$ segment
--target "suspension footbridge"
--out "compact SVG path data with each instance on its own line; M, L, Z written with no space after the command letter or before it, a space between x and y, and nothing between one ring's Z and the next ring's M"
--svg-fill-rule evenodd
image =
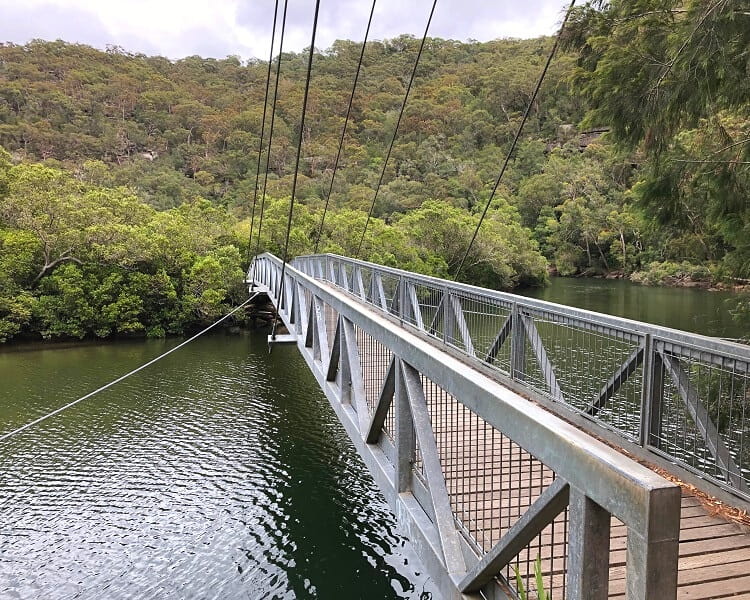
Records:
M746 439L750 427L750 349L733 343L443 280L333 255L300 256L288 266L271 254L256 256L247 278L252 290L268 296L287 332L274 334L271 343L295 342L429 572L446 598L514 598L518 574L536 596L535 571L543 588L555 598L750 598L750 538L740 511L749 500L750 452ZM721 505L740 507L733 520L709 513L700 487ZM669 473L696 486L676 485Z

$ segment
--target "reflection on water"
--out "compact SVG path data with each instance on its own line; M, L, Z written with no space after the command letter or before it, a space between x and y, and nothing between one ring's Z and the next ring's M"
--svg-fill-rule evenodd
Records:
M429 597L431 583L420 573L383 500L294 347L277 347L269 357L263 335L205 337L138 375L0 446L0 598L412 598ZM50 347L0 352L0 432L8 431L85 393L177 343L176 341L119 343L62 348Z

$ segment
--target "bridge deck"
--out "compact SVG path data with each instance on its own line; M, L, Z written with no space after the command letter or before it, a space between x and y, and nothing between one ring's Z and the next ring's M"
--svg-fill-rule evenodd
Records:
M508 438L497 431L429 380L423 378L423 389L428 405L445 478L455 515L468 538L473 539L483 552L488 552L554 479L554 473ZM678 586L677 599L745 598L750 600L750 531L735 522L711 514L694 495L684 490L681 508ZM565 583L568 517L566 509L539 537L537 542L519 554L514 564L524 579L533 579L533 562L540 557L547 588L555 599L566 597ZM358 331L358 344L365 380L365 391L370 409L375 405L388 364L390 354ZM626 591L626 527L613 517L610 550L610 598L624 599ZM326 311L326 327L332 344L336 315L330 309ZM386 433L394 431L392 422L386 424ZM509 568L505 577L513 578L516 574ZM417 455L417 473L420 467Z

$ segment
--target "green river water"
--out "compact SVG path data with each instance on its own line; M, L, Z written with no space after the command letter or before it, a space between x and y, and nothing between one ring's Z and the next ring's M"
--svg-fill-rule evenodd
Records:
M0 598L100 599L265 598L383 599L431 597L432 583L424 576L360 459L294 347L277 347L269 356L264 331L233 335L218 334L204 337L124 382L0 445ZM168 340L62 345L17 345L0 350L0 433L9 431L78 397L179 343ZM638 287L622 281L554 279L550 287L532 292L537 297L713 335L739 337L727 309L728 294L692 290Z

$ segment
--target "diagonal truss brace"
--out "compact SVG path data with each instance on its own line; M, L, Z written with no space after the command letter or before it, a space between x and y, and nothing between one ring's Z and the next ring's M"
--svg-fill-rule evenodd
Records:
M369 413L366 401L364 381L354 325L347 318L340 318L340 333L341 395L342 401L351 403L357 415L360 434L364 436L368 432L369 422Z
M317 297L313 297L307 310L306 326L304 337L304 346L312 349L313 358L323 363L329 356L328 338L326 328L324 307L321 302ZM329 365L323 364L324 371L327 371Z
M564 396L555 376L554 369L548 357L540 336L532 318L525 315L521 315L520 319L527 338L530 344L551 394L554 400L564 403Z
M375 303L379 305L385 312L388 312L388 307L385 295L385 293L382 281L382 277L378 274L373 274L374 295L374 299Z
M314 301L306 311L307 313L306 320L307 324L305 330L305 337L304 346L310 348L315 348L316 321L314 307L313 308Z
M662 350L658 350L661 359L687 409L707 447L723 471L731 485L738 489L747 491L747 485L742 474L721 437L717 428L704 405L700 400L698 392L693 385L679 358L667 353Z
M355 285L355 292L362 300L367 301L367 296L365 290L363 281L362 276L361 268L357 267L354 273Z
M406 284L409 304L415 326L420 330L424 330L424 324L419 303L414 285L410 284Z
M336 328L330 354L326 376L326 381L334 381L339 371L341 351L341 325L343 317L339 316L337 320Z
M328 337L326 329L325 316L325 309L323 304L317 297L313 297L310 308L311 320L308 324L308 337L310 337L309 329L313 329L312 338L313 357L322 362L329 357Z
M375 410L371 418L365 439L368 444L376 444L380 439L388 412L393 402L395 392L396 360L394 355L390 361Z
M455 295L449 294L449 303L452 310L456 325L458 328L465 347L465 351L471 356L475 356L475 350L468 326L465 319L462 306L459 298Z
M511 313L507 317L493 343L487 353L484 361L492 364L496 358L499 351L509 337L513 326L513 314Z
M532 504L513 526L506 533L494 547L470 570L459 584L459 589L464 593L477 592L496 576L546 527L565 509L569 501L569 484L558 476Z
M435 516L435 525L438 532L446 569L449 573L460 574L466 572L466 566L448 492L439 457L437 445L434 435L420 376L418 371L403 361L400 361L402 374L417 441L421 452L424 470Z
M587 415L596 416L600 410L606 406L607 401L613 397L619 390L637 370L644 361L645 343L642 344L635 348L625 361L609 379L603 387L596 398L585 411Z

